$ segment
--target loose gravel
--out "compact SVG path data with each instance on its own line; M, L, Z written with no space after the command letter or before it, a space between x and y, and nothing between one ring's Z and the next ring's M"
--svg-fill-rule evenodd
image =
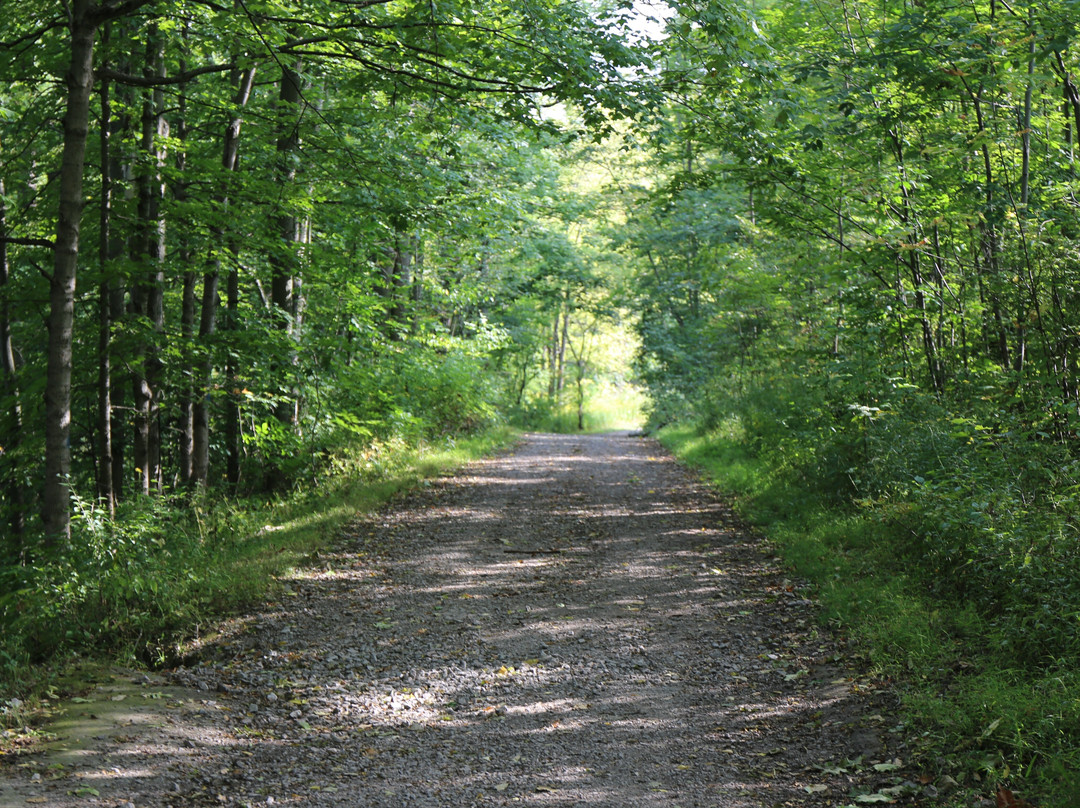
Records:
M511 805L634 808L839 806L871 801L927 805L936 787L906 770L904 730L892 716L893 699L885 685L848 663L844 643L820 625L812 602L760 539L739 525L727 506L649 439L625 434L566 436L530 434L512 454L472 464L355 523L329 551L290 581L280 602L226 624L200 650L201 661L169 672L103 683L97 698L124 704L127 711L104 717L82 708L80 718L101 730L75 749L59 741L52 750L0 767L1 805L164 807L285 805L414 808Z

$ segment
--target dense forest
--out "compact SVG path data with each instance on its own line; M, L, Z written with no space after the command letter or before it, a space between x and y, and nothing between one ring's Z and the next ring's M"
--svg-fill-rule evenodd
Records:
M928 752L975 779L1027 774L1066 794L1080 754L1080 552L1080 222L1076 195L1080 121L1079 0L705 2L308 0L0 0L0 532L0 664L12 683L47 655L115 643L148 661L197 613L206 568L234 551L241 509L318 491L330 478L378 466L388 447L442 443L502 423L571 430L597 426L605 401L647 398L648 425L718 458L758 521L828 522L814 549L789 548L804 575L874 582L835 607L834 621L880 625L907 613L870 657L884 675L926 679L909 704L925 718Z

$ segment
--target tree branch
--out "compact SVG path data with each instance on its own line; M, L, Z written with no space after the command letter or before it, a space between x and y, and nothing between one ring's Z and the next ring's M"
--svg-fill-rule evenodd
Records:
M539 86L524 85L505 80L470 75L433 61L417 57L416 61L435 67L460 78L470 84L458 84L437 79L408 69L392 67L356 53L349 49L342 53L319 50L281 48L278 53L308 57L323 57L353 61L374 71L412 79L423 84L459 92L471 92L513 94L549 93L556 89L557 85Z
M196 77L204 74L225 72L234 68L234 63L207 65L167 77L152 77L138 76L117 71L110 68L103 68L97 71L97 77L111 80L124 85L140 87L154 87L180 84L185 83Z
M12 49L27 42L34 42L47 32L56 28L64 27L65 23L63 19L57 17L50 22L18 38L8 41L0 41L0 49L7 50Z
M148 4L151 0L105 0L105 2L93 9L90 15L91 22L98 25L127 16Z
M195 4L204 6L220 12L225 12L229 11L229 7L223 4L215 2L211 0L192 0Z
M386 5L394 0L332 0L337 4L349 6L358 9L364 9L379 5Z
M54 249L56 244L51 240L42 238L20 237L8 237L0 236L0 243L11 244L23 246L34 246L49 249Z

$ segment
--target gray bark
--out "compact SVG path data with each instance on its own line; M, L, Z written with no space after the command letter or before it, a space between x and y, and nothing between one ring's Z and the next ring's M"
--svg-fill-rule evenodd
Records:
M296 331L298 260L306 229L304 220L288 209L288 207L277 216L276 225L279 241L277 249L271 258L272 274L271 299L276 312L278 326L292 341L298 336ZM296 181L296 166L300 142L299 131L299 111L302 100L299 76L295 68L283 67L278 100L278 136L276 145L278 165L278 181L281 186L280 198L288 200L291 194L291 187ZM277 419L294 427L299 419L297 393L293 392L277 406ZM295 351L291 351L287 361L293 365L297 360Z
M163 142L170 132L163 113L164 97L160 87L146 92L143 102L141 144L145 163L138 179L138 246L135 257L145 264L142 281L137 285L133 299L135 314L147 320L152 335L144 347L141 366L137 366L134 389L135 407L135 433L134 458L142 493L147 494L162 487L160 421L162 363L159 340L164 331L164 305L165 222L160 211L165 189L162 174L165 156ZM144 73L148 76L164 76L164 43L153 26L149 32Z
M42 489L42 515L46 548L69 544L71 535L69 481L71 469L71 450L70 445L72 354L75 294L83 197L83 177L93 81L93 54L98 22L93 15L95 9L88 0L72 0L69 7L71 56L65 82L67 90L63 122L64 140L59 181L59 205L49 300L47 361L45 398L45 478Z
M108 82L103 82L100 91L101 114L100 137L101 159L101 187L99 233L99 258L101 277L99 283L98 310L98 421L97 425L98 445L97 479L99 499L112 517L115 512L116 496L114 476L112 421L113 417L112 404L111 332L112 314L110 302L111 292L108 276L108 264L113 257L111 232L113 159L111 144L112 129L110 88Z

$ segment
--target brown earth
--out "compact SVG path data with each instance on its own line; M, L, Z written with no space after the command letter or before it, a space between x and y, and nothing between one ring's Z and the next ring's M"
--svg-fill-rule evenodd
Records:
M622 434L583 436L529 435L514 453L467 466L354 525L313 567L296 575L281 602L227 624L200 651L201 663L150 676L117 673L67 709L48 751L8 758L0 768L0 806L218 806L222 805L385 806L395 808L478 805L771 808L775 806L931 805L935 786L905 766L905 737L887 688L848 663L843 643L817 622L814 604L757 537L740 527L726 506L649 439Z

